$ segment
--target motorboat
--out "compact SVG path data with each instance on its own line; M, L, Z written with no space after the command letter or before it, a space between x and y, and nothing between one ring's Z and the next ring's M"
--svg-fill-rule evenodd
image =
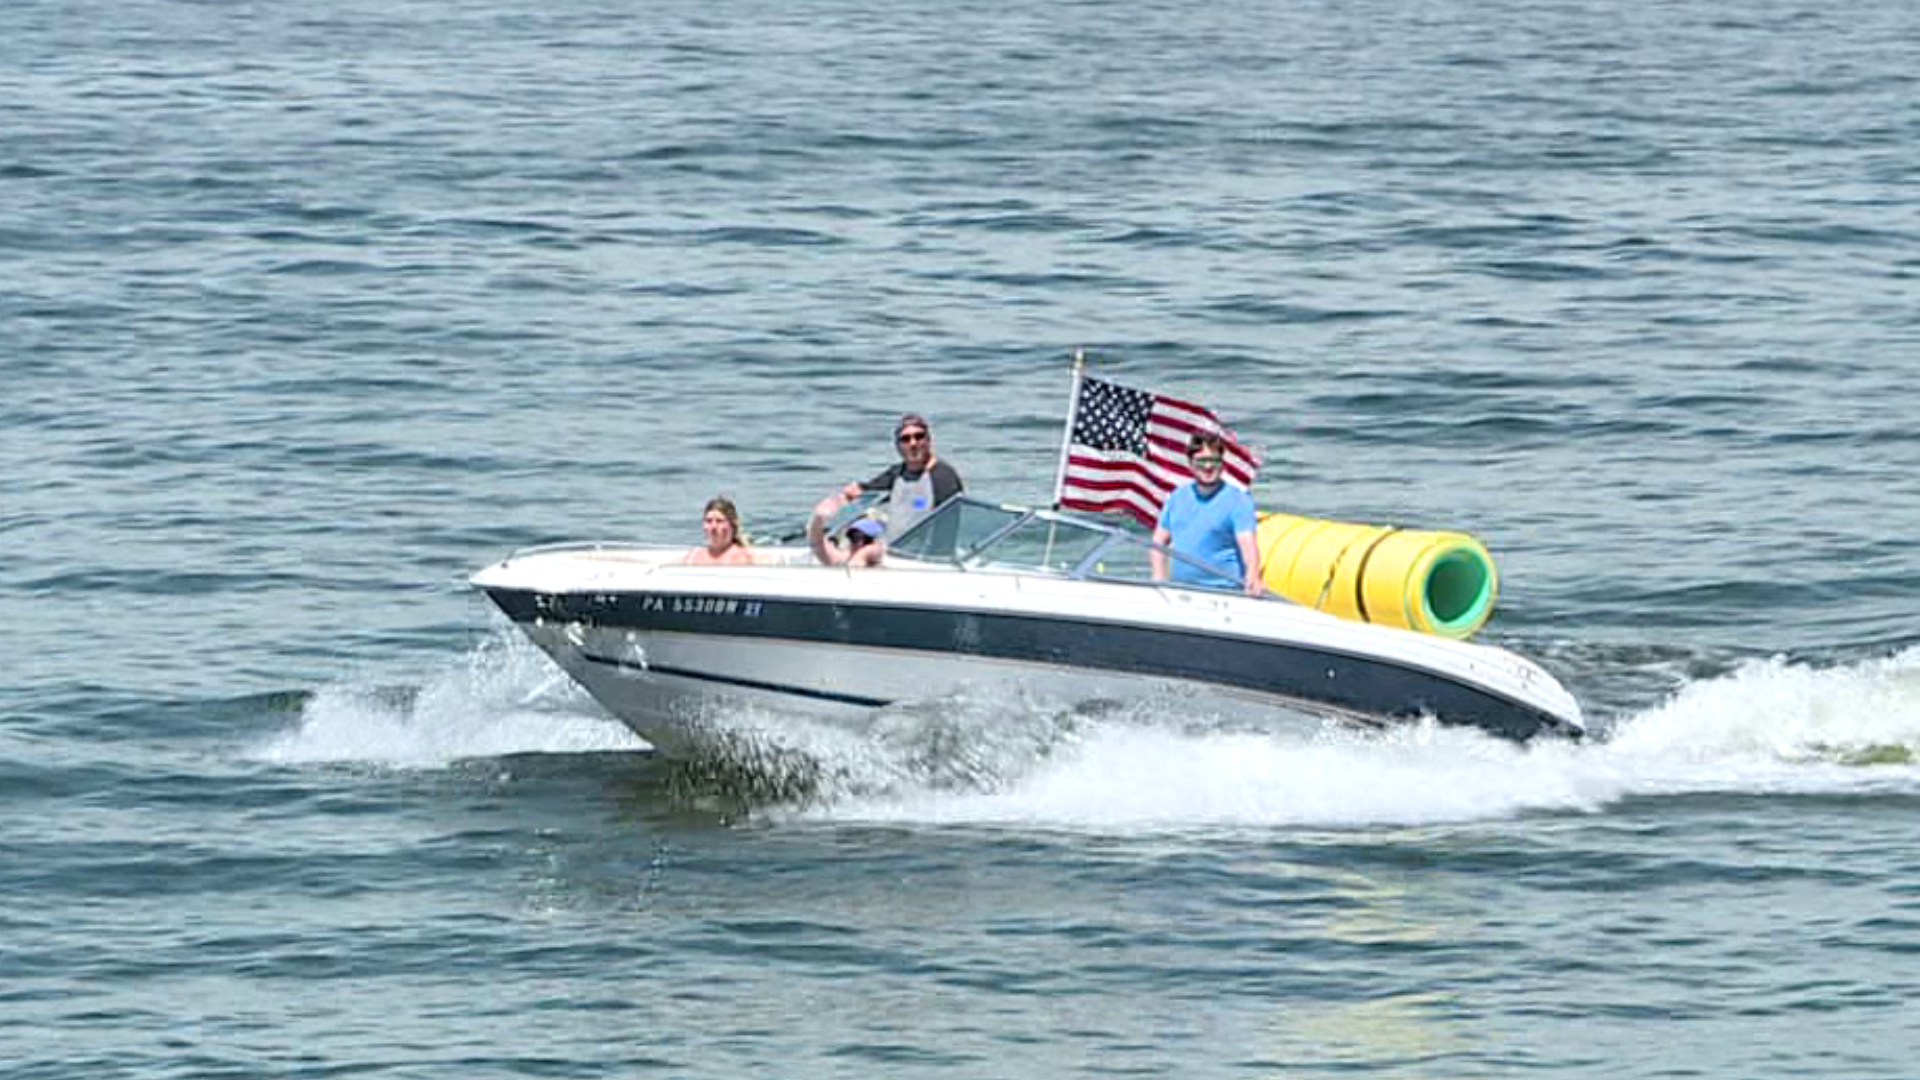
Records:
M1541 666L1498 647L1342 618L1289 600L1153 580L1153 553L1207 576L1221 572L1154 544L1137 529L1071 513L998 504L964 495L943 504L888 546L882 565L869 568L822 565L807 547L758 546L752 565L692 565L684 547L580 542L522 550L474 574L470 580L597 701L665 755L693 758L714 747L743 708L857 719L884 708L984 688L1035 688L1121 700L1170 692L1178 702L1216 702L1313 722L1380 727L1428 718L1522 741L1543 734L1579 737L1586 727L1576 699Z

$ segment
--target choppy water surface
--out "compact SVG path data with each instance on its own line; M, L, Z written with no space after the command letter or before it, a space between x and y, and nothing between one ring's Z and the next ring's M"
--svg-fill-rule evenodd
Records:
M1920 1042L1920 767L1920 443L1911 421L1920 296L1920 22L1909 4L1277 4L545 4L25 3L0 13L0 534L0 1056L19 1077L275 1075L1219 1075L1909 1077ZM829 767L807 800L768 796L767 776L665 767L464 588L463 574L520 544L572 537L696 538L699 503L725 490L763 533L787 530L825 489L885 462L890 417L919 409L976 491L1046 499L1077 346L1109 377L1209 402L1266 451L1262 505L1335 518L1470 529L1494 549L1504 578L1489 639L1541 659L1605 729L1589 745L1515 748L1449 729L1287 743L1155 700L1091 711L1033 696L914 702L861 738L809 733Z

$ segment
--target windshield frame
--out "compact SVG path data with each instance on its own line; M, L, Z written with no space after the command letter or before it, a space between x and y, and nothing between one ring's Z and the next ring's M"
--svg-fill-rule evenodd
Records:
M950 565L961 571L1029 573L1068 578L1197 590L1211 594L1239 590L1233 571L1166 547L1114 523L1059 511L992 502L964 494L948 499L889 544L889 555L931 563ZM995 547L1004 548L1014 535L1033 523L1055 524L1079 534L1095 533L1104 537L1070 566L1057 567L1027 559L1000 561L991 557ZM1162 552L1171 564L1176 562L1235 585L1216 585L1102 573L1097 569L1111 551L1133 548L1144 558L1154 551ZM957 534L964 515L984 512L1004 516L1004 521L965 548L959 548Z

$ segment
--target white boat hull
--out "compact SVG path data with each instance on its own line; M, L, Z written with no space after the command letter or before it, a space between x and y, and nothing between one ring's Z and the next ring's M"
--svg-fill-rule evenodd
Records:
M1219 593L898 562L870 571L810 566L793 552L765 555L773 565L696 568L644 547L563 550L519 556L476 574L473 580L594 698L665 754L696 757L748 709L833 717L855 726L884 706L939 698L973 689L1038 691L1064 698L1204 694L1211 704L1265 709L1292 722L1329 717L1384 724L1425 714L1525 740L1543 729L1579 735L1580 711L1569 694L1536 665L1503 650L1341 620L1288 603Z
M1205 715L1247 718L1309 730L1330 719L1354 724L1375 724L1372 718L1314 704L1125 672L1093 673L1067 666L881 648L829 646L789 641L711 641L688 635L551 624L527 628L528 635L601 704L652 745L671 756L699 757L703 746L734 731L742 715L756 711L777 716L798 714L847 721L896 703L946 699L966 694L1041 696L1060 701L1165 699L1186 701Z

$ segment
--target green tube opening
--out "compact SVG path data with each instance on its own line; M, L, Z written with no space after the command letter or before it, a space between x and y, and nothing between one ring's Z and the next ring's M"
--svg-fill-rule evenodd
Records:
M1472 633L1485 619L1492 602L1493 578L1490 565L1478 552L1468 548L1456 548L1438 556L1425 582L1424 601L1437 633Z

